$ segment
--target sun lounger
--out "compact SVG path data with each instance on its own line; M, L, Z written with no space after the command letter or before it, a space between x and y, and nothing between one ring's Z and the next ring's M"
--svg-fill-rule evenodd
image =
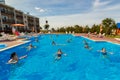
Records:
M105 33L101 34L100 32L99 34L99 38L103 38L105 35Z
M2 36L0 38L0 42L7 41L12 41L16 39L16 37L8 34L2 34Z
M120 41L120 38L114 38L118 41Z

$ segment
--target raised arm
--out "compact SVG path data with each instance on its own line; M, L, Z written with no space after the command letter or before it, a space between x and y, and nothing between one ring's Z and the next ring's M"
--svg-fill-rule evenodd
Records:
M22 59L27 57L27 55L23 55L25 56L22 56L18 59Z

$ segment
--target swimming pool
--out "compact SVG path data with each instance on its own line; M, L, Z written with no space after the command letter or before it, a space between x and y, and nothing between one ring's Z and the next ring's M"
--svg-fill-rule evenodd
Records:
M5 44L0 44L0 49L7 47L7 45Z
M0 80L119 80L120 78L120 50L120 45L116 45L108 42L95 42L85 38L81 37L77 37L70 35L66 35L62 34L58 35L53 34L53 35L48 34L46 35L41 35L38 37L39 41L37 43L33 37L31 42L6 50L7 51L0 52ZM28 57L19 61L17 64L6 64L6 63L9 59L10 54L15 51L16 53L17 51L18 56L22 56L23 55L28 54ZM103 46L104 47L110 52L113 52L113 54L109 54L109 57L107 58L103 58L102 55L96 50L100 50ZM55 62L55 56L54 56L58 49L61 49L63 53L64 53L68 54L66 56L62 55L62 57L59 61ZM83 40L86 40L92 48L92 50L88 50L84 48ZM31 43L37 47L29 51L27 51L25 47L29 45L29 43ZM56 46L51 44L51 42L54 40L58 45ZM69 43L68 44L66 40L71 38L72 40L73 41Z

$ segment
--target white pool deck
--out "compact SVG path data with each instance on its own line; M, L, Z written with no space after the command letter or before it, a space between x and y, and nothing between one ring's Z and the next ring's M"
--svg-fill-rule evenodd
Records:
M20 39L18 40L6 42L0 42L0 44L6 44L8 46L6 48L0 49L0 53L1 52L8 49L21 45L27 43L31 41L23 41L23 39Z
M113 43L118 44L120 45L120 40L114 38L110 38L106 37L100 38L93 35L90 35L88 38L87 34L75 34L75 36L84 36L86 38L90 39L94 41L104 41Z

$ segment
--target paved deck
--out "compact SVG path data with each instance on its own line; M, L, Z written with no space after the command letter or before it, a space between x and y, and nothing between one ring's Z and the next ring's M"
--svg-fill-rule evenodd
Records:
M105 37L101 38L96 36L97 35L91 35L93 34L89 35L89 38L87 34L75 34L75 36L83 36L87 38L91 39L95 41L107 41L120 44L120 41L117 40L113 38Z
M7 47L9 47L20 44L24 43L22 40L24 39L17 39L19 40L10 41L0 42L0 44L7 44Z
M30 41L22 41L25 39L20 39L18 40L12 41L0 42L0 44L7 44L7 47L5 48L0 49L0 52L8 49L19 45L24 44Z

